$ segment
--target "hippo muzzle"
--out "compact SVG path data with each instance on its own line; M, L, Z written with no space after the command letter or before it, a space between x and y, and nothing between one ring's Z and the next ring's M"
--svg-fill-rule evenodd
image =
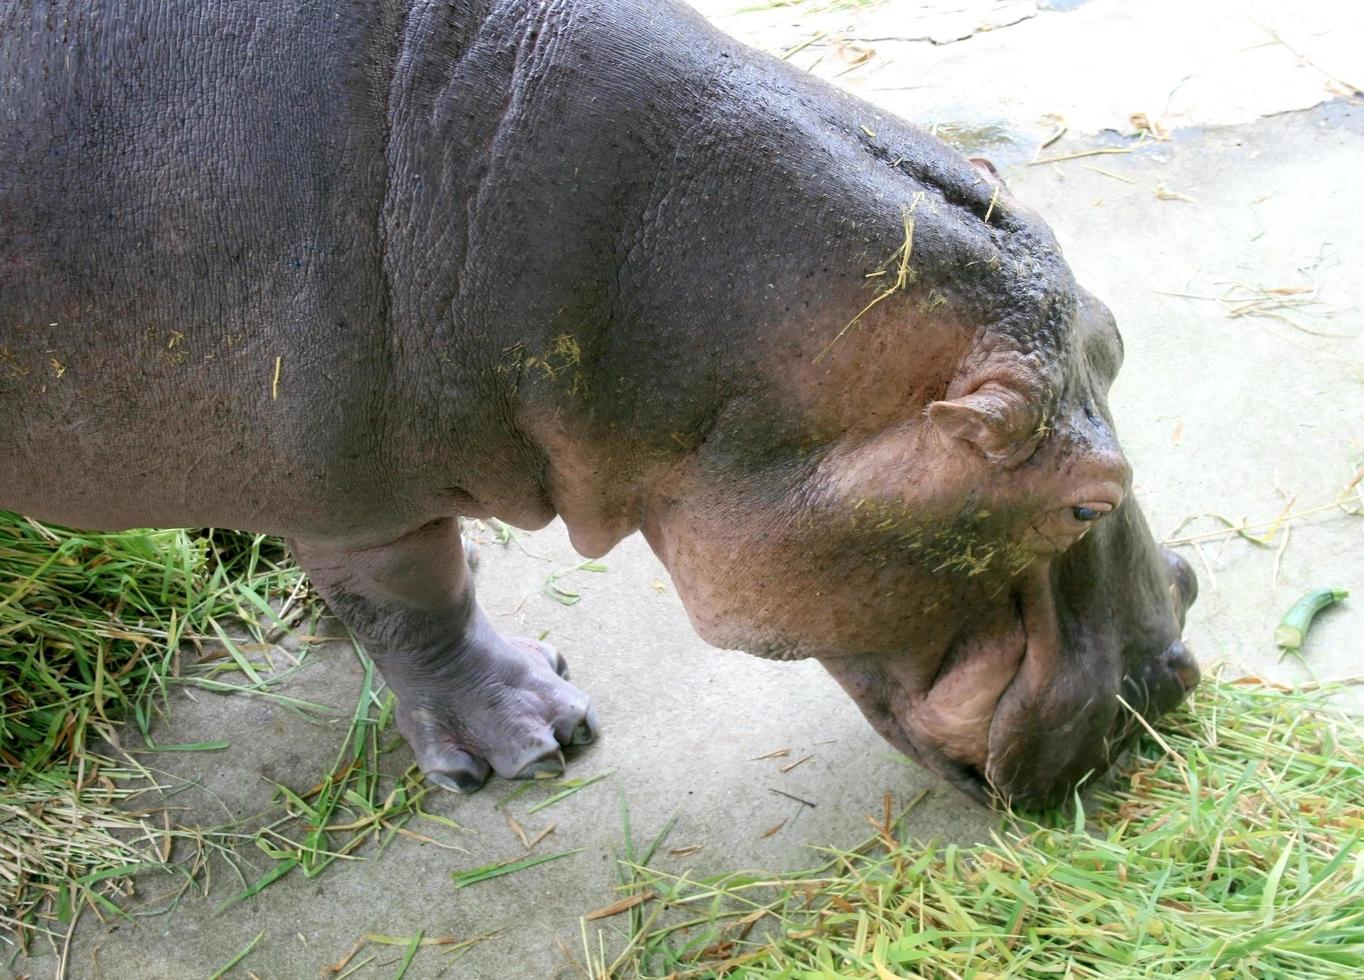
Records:
M984 781L989 793L1009 805L1034 809L1062 803L1077 787L1103 774L1144 727L1138 717L1149 723L1178 705L1199 681L1199 668L1180 637L1187 610L1196 596L1196 581L1186 562L1156 546L1135 503L1128 502L1105 531L1058 560L1036 583L1051 594L1037 597L1040 604L1050 600L1055 617L1023 616L1030 637L1028 658L997 706L990 728L990 753ZM1029 670L1026 662L1032 656L1049 666Z

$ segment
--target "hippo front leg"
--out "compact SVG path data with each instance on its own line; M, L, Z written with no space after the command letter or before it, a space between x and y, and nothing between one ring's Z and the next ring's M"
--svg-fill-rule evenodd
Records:
M598 729L587 695L566 681L567 666L553 647L535 640L503 637L494 630L476 601L456 518L431 522L386 544L359 549L322 541L292 541L296 556L331 609L361 639L397 698L395 719L426 777L446 788L468 793L482 786L491 769L504 778L533 778L560 774L564 767L562 746L590 743Z

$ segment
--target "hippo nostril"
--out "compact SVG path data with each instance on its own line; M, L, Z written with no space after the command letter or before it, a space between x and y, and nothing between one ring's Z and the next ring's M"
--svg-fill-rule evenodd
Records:
M1195 660L1181 641L1175 641L1164 651L1164 660L1167 666L1179 680L1186 692L1197 686L1201 675Z
M1176 673L1184 687L1186 692L1191 691L1198 685L1201 675L1199 670L1196 665L1190 664L1176 669Z
M1198 586L1197 579L1189 562L1181 556L1165 548L1164 557L1168 566L1182 607L1181 614L1186 611L1192 606L1198 595Z

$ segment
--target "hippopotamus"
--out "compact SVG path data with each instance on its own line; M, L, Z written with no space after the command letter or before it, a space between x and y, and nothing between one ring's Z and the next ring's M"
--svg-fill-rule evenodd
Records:
M817 658L889 743L982 801L1048 806L1108 767L1140 724L1175 706L1199 676L1180 634L1197 586L1187 564L1159 547L1138 509L1106 399L1124 350L1110 310L1077 284L1051 231L993 173L904 121L731 39L673 0L253 0L188 4L159 0L2 0L0 112L0 507L84 529L212 525L283 536L331 610L362 640L397 698L396 722L429 781L470 792L490 777L541 777L563 771L565 750L599 734L592 704L548 645L498 633L476 601L459 518L495 518L528 530L561 519L577 551L594 558L640 530L669 572L696 630L709 643L776 659Z

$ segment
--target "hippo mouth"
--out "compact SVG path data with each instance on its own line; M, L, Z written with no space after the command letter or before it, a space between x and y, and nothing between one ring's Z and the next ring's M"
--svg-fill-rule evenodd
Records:
M1156 631L1142 636L1134 654L1103 646L1112 639L1102 633L1071 639L1082 646L1064 650L1055 605L1043 579L1033 581L1020 592L1020 620L1025 636L1025 650L1016 672L996 703L990 726L984 773L988 789L1000 802L1035 809L1059 805L1087 780L1101 776L1140 730L1140 722L1128 712L1135 711L1150 722L1177 705L1199 681L1197 664L1177 636ZM1125 670L1138 670L1146 680L1125 702L1118 695L1132 678Z
M1008 776L1011 755L1029 750L1026 741L1017 737L1017 714L1032 710L1041 698L1044 691L1056 681L1061 652L1061 637L1047 569L1041 568L1026 573L1014 598L1020 628L1023 634L1023 650L1015 672L997 700L991 720L988 737L986 776L994 794L1009 799L1014 780ZM1029 762L1025 760L1020 767L1026 772ZM1012 771L1016 775L1021 769L1016 765Z
M946 644L936 674L925 677L914 665L923 663L925 651L909 649L898 656L870 654L820 659L878 732L898 749L984 805L1042 808L1062 802L1084 779L1101 774L1137 727L1121 711L1117 695L1123 680L1120 653L1100 645L1065 652L1048 562L1023 571L988 613L978 614L969 631ZM1196 681L1198 670L1177 640L1162 655L1149 661L1169 676L1179 693L1148 684L1148 696L1131 702L1147 718L1170 708Z
M1051 652L1038 649L1039 630L1030 627L1029 607L1038 605L1027 598L1028 585L1020 582L987 627L954 643L944 656L944 665L919 696L911 696L905 710L894 712L893 722L913 749L909 754L980 802L988 804L998 800L999 793L989 775L996 770L998 745L996 731L1002 706L1031 686L1032 663L1055 660Z
M998 745L999 715L1003 706L1017 702L1032 672L1027 662L1043 652L1033 650L1038 633L1025 624L1030 603L1017 586L1008 600L999 603L991 623L980 625L972 634L947 645L936 676L924 677L914 666L923 662L922 650L907 650L900 655L866 654L821 658L823 665L858 706L872 727L898 750L983 804L990 805L1004 796L991 778L1002 756L991 748Z
M1013 784L1030 769L1028 740L1016 739L1019 716L1034 706L1054 678L1059 656L1060 635L1045 566L1026 571L1016 583L998 617L977 636L956 644L947 657L948 665L895 722L914 749L913 756L974 799L987 805L1014 797Z

